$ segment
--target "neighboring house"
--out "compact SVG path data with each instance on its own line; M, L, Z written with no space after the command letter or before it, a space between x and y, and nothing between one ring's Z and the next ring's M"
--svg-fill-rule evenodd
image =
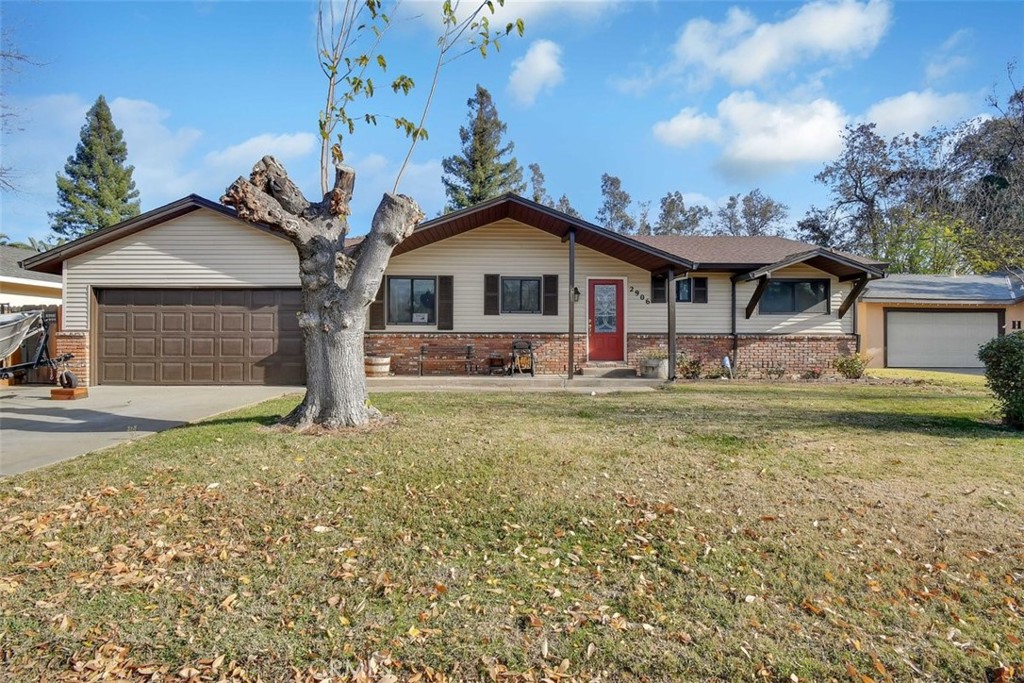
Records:
M862 349L869 357L869 367L931 368L979 368L984 366L977 356L979 346L997 336L1021 330L1024 323L1024 270L1000 274L951 276L941 275L891 275L868 286L858 306L863 329Z
M828 372L834 358L858 351L856 300L869 280L884 276L884 264L782 238L634 237L623 236L511 194L421 224L395 251L368 319L366 351L391 356L395 373L415 373L421 345L472 346L477 359L509 351L513 339L531 340L541 372L564 373L596 362L636 366L646 354L679 351L717 365L726 353L753 376L780 369L794 374L817 368ZM231 209L194 195L31 258L27 267L65 276L65 312L59 350L76 353L77 373L89 383L294 383L302 380L302 345L295 315L300 307L297 258L293 246L264 228L239 220Z
M62 279L60 274L52 274L23 269L19 263L28 258L38 255L35 250L0 244L0 308L6 309L10 307L58 305L61 303L62 289Z
M60 305L62 293L62 279L60 275L36 272L23 269L19 262L38 254L35 250L7 245L0 245L0 312L5 313L13 309L55 307ZM39 337L33 335L27 338L20 347L8 358L0 358L0 364L7 366L21 363L33 358L39 347ZM48 369L41 371L29 371L23 376L19 375L19 380L38 381L45 381L49 374ZM53 351L54 344L52 338L49 343L49 350Z

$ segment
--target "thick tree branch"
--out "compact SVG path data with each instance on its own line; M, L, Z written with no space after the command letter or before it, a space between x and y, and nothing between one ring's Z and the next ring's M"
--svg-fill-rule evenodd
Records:
M335 180L333 188L325 195L323 203L327 206L330 214L336 216L346 216L350 214L350 201L353 195L356 173L351 167L340 165L335 167Z
M285 210L278 201L244 178L239 177L226 191L220 200L222 204L234 207L241 219L252 222L261 223L297 242L305 241L308 237L309 227L304 221Z
M274 157L267 155L255 164L250 176L251 183L261 190L277 200L283 209L297 216L304 216L311 205L296 184L289 178L286 170Z
M357 260L350 279L346 294L348 301L367 307L374 299L386 266L394 248L411 234L424 215L417 203L408 196L385 193L376 211L371 224L370 232L359 246Z

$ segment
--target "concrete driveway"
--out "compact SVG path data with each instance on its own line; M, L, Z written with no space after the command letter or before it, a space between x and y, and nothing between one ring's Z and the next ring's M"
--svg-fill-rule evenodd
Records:
M303 392L303 387L231 386L91 387L88 398L75 401L50 401L48 385L0 388L0 476L12 475L48 465L109 446L290 393Z

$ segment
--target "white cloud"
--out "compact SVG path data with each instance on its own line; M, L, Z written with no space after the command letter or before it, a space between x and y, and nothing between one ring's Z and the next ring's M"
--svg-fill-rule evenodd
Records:
M806 103L770 103L759 101L751 92L732 93L718 105L719 116L732 132L720 163L723 170L742 176L754 176L771 170L788 168L801 163L825 161L836 156L842 149L842 130L849 119L835 102L822 98Z
M972 106L971 98L961 93L939 94L929 89L919 92L913 91L880 101L869 108L865 116L866 120L877 124L877 132L884 137L921 132L925 132L932 127L946 123L966 115Z
M971 39L973 35L969 29L960 29L951 35L929 58L925 71L925 77L929 83L934 83L970 65L970 60L964 53L969 51Z
M674 117L666 121L661 121L654 124L653 131L656 139L670 146L683 147L704 140L716 140L721 136L722 130L721 123L716 119L700 113L694 108L684 108Z
M868 0L862 3L855 0L819 0L804 5L789 17L776 23L758 23L751 13L735 8L730 9L725 20L717 24L702 18L692 20L686 24L674 47L674 55L681 67L697 66L705 69L706 75L722 77L735 84L749 85L795 65L822 59L840 59L853 55L868 53L876 47L891 23L891 8L887 0Z
M118 97L110 102L111 113L115 124L123 130L128 150L128 162L134 166L133 178L145 205L154 206L196 191L195 187L198 177L195 172L184 172L183 163L203 135L199 130L187 127L172 130L165 124L170 114L152 102Z
M724 146L717 167L728 175L740 178L753 178L801 164L825 161L837 155L842 147L842 131L849 119L838 104L823 97L805 102L767 102L759 100L753 93L747 91L732 93L718 104L715 118L686 108L670 120L656 123L653 128L655 136L665 144L682 147L700 140L719 140Z
M524 106L531 106L541 91L550 90L564 81L564 70L560 63L561 47L550 40L537 40L531 44L526 54L513 62L513 69L509 79L509 88L515 99Z
M266 133L251 138L241 143L206 155L205 162L211 166L224 167L235 169L249 167L265 155L274 155L278 160L285 161L303 157L315 148L316 137L310 133L281 134L277 135Z

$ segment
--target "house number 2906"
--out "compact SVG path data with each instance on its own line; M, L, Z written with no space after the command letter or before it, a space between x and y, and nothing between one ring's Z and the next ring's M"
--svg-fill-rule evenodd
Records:
M650 297L642 292L636 287L631 285L629 288L630 293L634 295L646 304L651 304L652 302Z

